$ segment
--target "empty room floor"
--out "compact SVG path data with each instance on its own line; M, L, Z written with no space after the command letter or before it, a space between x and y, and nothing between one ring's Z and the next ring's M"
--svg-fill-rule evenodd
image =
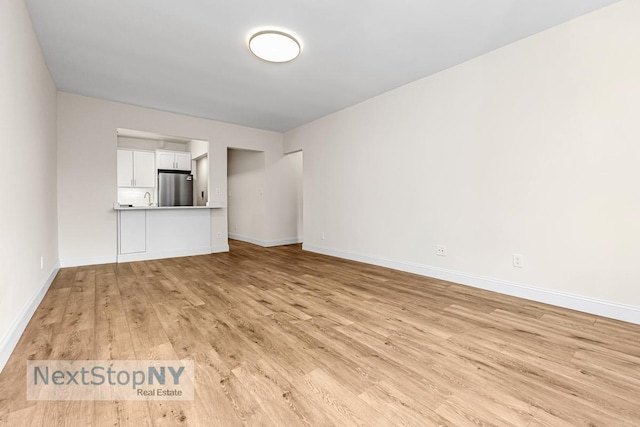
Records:
M232 241L230 253L142 262L61 269L0 377L0 425L141 426L154 425L232 426L241 425L307 426L393 425L640 426L640 326L612 320L428 278L302 251L299 245L268 248ZM195 399L191 401L26 401L26 360L101 360L192 359L195 363Z

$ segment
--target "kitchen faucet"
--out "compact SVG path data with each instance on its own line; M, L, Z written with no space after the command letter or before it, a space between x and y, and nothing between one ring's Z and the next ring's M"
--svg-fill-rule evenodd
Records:
M146 200L147 195L149 195L149 201L148 205L151 206L151 194L149 192L145 192L144 196L143 196Z

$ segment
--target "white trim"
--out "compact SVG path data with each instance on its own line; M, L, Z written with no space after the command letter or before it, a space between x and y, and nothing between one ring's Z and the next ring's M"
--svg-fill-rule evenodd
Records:
M193 249L184 249L160 252L147 252L127 254L121 254L117 256L117 262L121 263L152 260L170 258L185 257L189 256L206 255L213 253L228 252L228 245L221 245L221 246Z
M283 239L279 240L267 241L265 245L267 247L281 246L286 245L299 244L303 242L303 239L300 237L297 237L293 238Z
M108 256L66 259L60 261L61 268L115 263L122 262L130 262L179 257L210 254L214 253L229 252L229 245L219 245L206 248L186 250L180 250L165 252L149 253L149 252Z
M211 248L211 252L209 253L218 253L229 252L229 245L227 244L223 245L213 246Z
M251 237L241 235L232 233L229 233L228 236L230 239L237 240L253 244L264 247L270 247L302 243L303 239L300 237L296 237L284 239L268 241L256 239Z
M229 233L228 235L229 239L231 239L245 242L253 244L260 246L266 246L266 241L259 240L254 238L237 234L233 233Z
M60 267L62 268L83 266L116 263L117 261L117 256L113 255L109 255L105 256L92 257L78 258L69 258L60 260Z
M0 373L1 373L33 315L53 282L60 268L60 264L58 261L49 275L40 286L36 293L32 296L12 323L7 332L0 340Z
M568 293L500 280L442 268L403 261L339 250L307 244L303 244L303 250L389 268L452 282L495 292L527 299L552 305L637 324L640 324L640 307L616 303Z

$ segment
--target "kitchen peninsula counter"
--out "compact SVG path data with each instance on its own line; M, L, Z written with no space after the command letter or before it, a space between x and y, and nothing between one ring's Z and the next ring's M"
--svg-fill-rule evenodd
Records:
M188 210L197 209L218 209L223 208L222 204L214 204L216 205L206 206L161 206L163 207L157 206L114 206L113 210L119 211L142 210L173 210L184 209Z
M169 207L147 206L120 206L116 203L113 208L118 214L118 247L117 262L127 262L208 254L221 251L220 247L212 248L212 232L211 227L212 209L223 209L221 202L210 206L183 206ZM218 233L217 238L223 238Z

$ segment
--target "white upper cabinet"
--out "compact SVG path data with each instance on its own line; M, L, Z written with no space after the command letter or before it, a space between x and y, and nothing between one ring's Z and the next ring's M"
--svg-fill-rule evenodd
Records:
M179 152L160 150L156 150L156 161L158 169L174 170L191 171L191 153L187 152Z
M156 160L158 169L175 169L175 156L173 152L165 151L156 151Z
M142 151L122 150L117 150L117 185L120 187L141 187L150 188L155 187L155 158L154 153Z
M134 183L136 187L145 187L150 188L156 186L156 179L155 158L154 153L142 151L133 151L134 165Z
M132 151L126 150L117 150L117 187L129 187L133 186L133 156Z
M185 152L175 152L176 169L181 170L191 171L191 153Z

